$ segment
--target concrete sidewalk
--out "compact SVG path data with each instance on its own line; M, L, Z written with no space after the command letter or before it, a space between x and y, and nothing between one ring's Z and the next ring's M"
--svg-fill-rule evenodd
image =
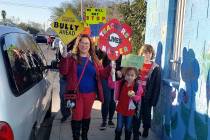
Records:
M115 128L111 128L107 127L107 129L102 131L98 129L102 121L101 116L100 106L101 106L100 102L96 101L95 101L92 112L92 118L90 126L90 128L88 136L89 140L114 140L114 134ZM60 112L58 112L53 122L52 128L51 131L50 140L73 140L72 135L70 123L70 119L63 123L60 123L61 116ZM148 140L159 140L161 139L157 138L155 134L151 131L150 132L149 137L145 139ZM113 121L114 121L116 125L116 116ZM122 136L122 140L124 139L124 133ZM140 138L140 140L142 139L144 138Z

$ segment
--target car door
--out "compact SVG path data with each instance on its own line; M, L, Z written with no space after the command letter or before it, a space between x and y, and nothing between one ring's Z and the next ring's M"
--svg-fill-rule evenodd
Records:
M42 66L46 65L46 64L41 57L39 53L37 53L37 47L34 43L32 38L28 34L20 33L9 33L4 36L3 55L6 68L7 72L8 81L11 91L8 91L8 99L5 101L7 105L5 107L7 111L6 116L7 122L9 122L13 130L14 134L16 140L20 140L29 138L33 125L40 119L42 114L40 110L42 103L43 98L46 93L46 82L43 75L43 71ZM40 59L34 59L38 57Z
M42 80L44 87L42 91L43 93L41 95L39 108L38 113L38 117L39 119L37 124L39 128L40 123L43 121L43 120L48 110L51 111L51 107L52 91L53 87L51 86L53 85L50 81L52 75L51 74L48 69L41 69L40 73L41 72L43 76L43 80ZM45 67L47 62L42 51L40 47L34 43L36 49L34 49L34 53L33 58L38 64L40 68Z

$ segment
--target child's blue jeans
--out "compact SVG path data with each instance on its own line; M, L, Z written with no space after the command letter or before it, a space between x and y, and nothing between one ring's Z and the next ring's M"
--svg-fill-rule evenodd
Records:
M117 113L117 124L116 131L119 131L117 132L122 131L123 126L125 126L125 130L129 132L131 131L132 127L132 122L133 116L124 116L120 113Z

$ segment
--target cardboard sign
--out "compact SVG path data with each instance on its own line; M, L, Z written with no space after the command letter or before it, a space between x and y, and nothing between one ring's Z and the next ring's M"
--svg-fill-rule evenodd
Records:
M52 29L56 32L61 39L65 45L66 45L74 39L84 30L84 26L75 16L71 10L72 9L68 9L64 14L65 15L63 15L56 20L58 21L54 21L51 25Z
M121 63L121 67L137 67L135 68L139 69L143 66L144 62L144 57L142 56L140 56L132 54L129 54L124 56L123 55Z
M120 55L125 55L130 53L132 49L131 42L129 41L129 37L130 39L132 33L132 29L127 25L125 24L121 24L117 19L113 19L107 23L100 29L99 34L99 48L104 52L106 52L110 60L114 60L113 61L118 59Z
M85 14L85 20L87 24L93 24L106 23L106 9L104 8L87 8Z

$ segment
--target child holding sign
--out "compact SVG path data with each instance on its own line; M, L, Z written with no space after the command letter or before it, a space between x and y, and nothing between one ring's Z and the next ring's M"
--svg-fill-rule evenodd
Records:
M135 110L136 108L135 103L137 104L141 99L141 95L143 92L143 90L141 84L137 83L136 78L137 80L138 75L138 71L136 68L132 67L129 67L125 69L124 77L123 79L119 81L113 82L111 77L110 76L108 80L110 88L111 87L115 87L115 99L117 103L116 112L117 110L117 126L115 132L115 140L119 140L122 138L121 137L123 126L125 126L125 140L130 140L131 136L132 123L133 115L135 114Z
M152 46L148 44L144 44L139 51L139 55L142 56L144 56L144 62L143 66L139 71L139 78L143 88L144 92L142 96L141 108L140 109L140 114L136 115L135 116L133 120L133 128L134 140L139 140L139 131L141 119L143 122L143 128L144 128L143 132L142 137L147 137L148 135L149 129L151 126L151 110L152 106L156 106L160 92L161 75L160 71L161 72L160 68L155 62L151 62L154 57L154 51Z
M114 89L109 87L108 86L108 80L106 79L103 80L102 81L103 91L104 97L104 101L101 106L102 122L100 126L100 130L105 130L107 126L107 117L108 119L108 126L112 128L116 127L112 120L114 115L116 104L114 100ZM97 53L98 55L102 60L103 67L106 67L111 64L111 62L106 54L100 50L97 50ZM122 76L120 71L121 69L121 58L123 57L119 57L115 62L116 62L116 80L120 80Z

